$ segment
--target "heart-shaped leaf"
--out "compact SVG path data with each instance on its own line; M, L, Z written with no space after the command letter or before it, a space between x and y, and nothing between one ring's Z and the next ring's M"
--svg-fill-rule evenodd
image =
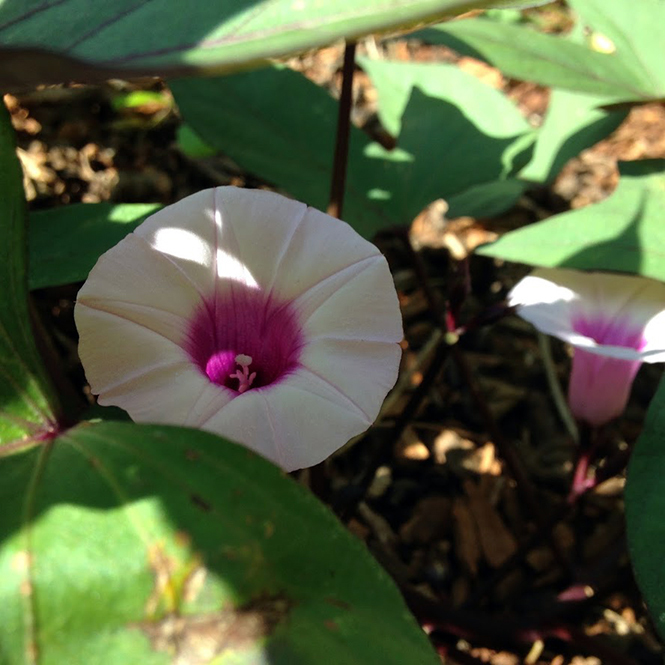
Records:
M409 63L362 58L358 61L369 75L378 92L379 116L386 130L398 138L398 147L416 157L411 168L401 164L393 165L393 195L389 204L407 209L410 204L417 202L417 212L437 198L446 198L450 217L465 215L488 216L504 211L516 201L525 186L513 177L530 157L534 133L517 108L505 95L455 66L444 64Z
M48 445L1 459L0 569L0 662L8 664L73 665L132 663L199 665L218 663L289 665L312 663L421 665L439 662L425 636L410 615L393 583L360 543L313 496L271 464L242 447L197 430L126 423L83 423Z

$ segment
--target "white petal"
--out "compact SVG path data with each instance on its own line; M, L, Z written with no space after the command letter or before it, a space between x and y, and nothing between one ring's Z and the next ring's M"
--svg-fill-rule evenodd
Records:
M135 421L174 424L195 423L221 409L233 396L233 392L214 385L195 367L178 346L166 338L140 325L108 313L77 305L77 324L80 334L79 353L94 394L99 394L99 404L118 406L126 410Z
M319 378L296 372L285 380L266 389L248 391L232 401L201 427L243 444L264 456L288 471L317 464L339 448L351 438L368 428L372 422L337 389Z
M373 342L350 340L320 339L312 342L305 347L301 361L304 367L304 377L310 373L323 380L338 390L371 422L375 420L387 393L394 385L397 378L401 353L399 345L393 342Z
M259 190L249 190L232 187L220 187L215 189L215 199L217 208L221 214L221 224L222 232L220 246L230 255L235 257L246 266L259 287L268 293L275 282L280 265L292 239L307 212L307 205L275 193Z
M204 429L244 445L265 457L286 470L290 470L284 463L284 443L276 440L274 425L274 417L268 409L265 392L260 390L250 390L230 401L226 406L198 426Z
M651 318L646 325L644 332L645 345L642 351L642 359L646 362L652 363L659 362L665 362L665 305L663 310Z
M306 212L306 205L271 192L239 189L234 187L218 187L192 195L150 217L135 231L148 239L153 246L166 254L185 271L204 293L211 293L215 276L240 282L248 286L269 290L274 281L277 270L292 236Z
M80 314L79 305L84 304L94 308L116 312L120 316L135 320L170 337L182 337L186 327L186 320L191 314L199 301L199 295L192 283L171 263L162 255L156 252L141 238L131 234L117 245L100 257L78 294L75 312L77 326Z
M221 232L218 212L216 208L214 190L208 189L187 197L176 203L166 207L147 218L133 233L144 239L156 250L163 254L195 287L203 296L213 292L215 281L216 250L219 244Z
M181 424L192 427L199 427L202 422L206 422L217 413L236 396L235 392L218 385L212 383L197 371L202 380L197 383L196 393L191 389L187 396L191 405L190 410L186 417L182 420L175 424Z
M192 425L204 415L219 412L232 398L232 392L221 387L213 385L191 363L183 363L177 366L164 367L149 371L106 392L98 398L99 404L118 406L126 410L134 421L178 425Z
M95 394L100 394L125 382L130 378L155 368L168 367L189 361L179 346L164 336L141 325L107 312L89 308L79 303L76 308L76 322L80 337L79 346L79 354L85 368L87 377Z
M580 300L579 295L568 287L552 280L543 275L542 271L538 270L523 278L510 292L507 298L508 306L517 307L519 316L532 324L542 332L570 341L569 337L575 334L572 327L572 305Z
M544 333L553 335L573 345L597 354L628 360L642 359L647 362L660 362L665 360L665 283L637 276L594 272L589 273L564 269L538 269L518 283L509 293L508 304L517 307L518 314ZM626 327L635 330L643 328L646 345L641 351L625 347L597 343L594 339L577 333L573 328L573 317L581 313L590 318L599 317L619 319L626 322Z
M281 261L278 275L273 287L273 292L283 300L291 300L330 277L371 257L381 257L376 246L363 239L348 224L312 208L308 208L302 221L297 228Z
M590 312L611 313L612 316L626 318L636 328L643 328L655 316L665 310L665 284L654 280L638 276L613 274L595 272L584 275L588 278L584 301Z
M323 337L372 341L399 342L403 336L399 304L389 269L384 258L378 255L353 266L317 284L295 300L293 304L298 313L308 339Z
M324 381L314 381L311 376L296 374L266 397L270 412L273 416L273 426L275 433L275 440L282 449L283 468L290 470L312 466L322 461L352 438L366 430L373 422L368 418L337 390Z

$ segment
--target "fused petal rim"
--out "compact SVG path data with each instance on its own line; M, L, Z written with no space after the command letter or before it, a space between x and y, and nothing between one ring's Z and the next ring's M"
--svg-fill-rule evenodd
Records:
M645 362L665 362L665 284L644 277L597 272L584 272L566 269L543 269L535 270L519 282L508 294L508 304L516 309L519 316L531 323L542 332L555 336L574 346L595 354L626 360L639 360ZM639 348L605 343L580 332L576 322L580 317L590 320L613 320L622 322L628 338L633 339L635 330L641 332Z

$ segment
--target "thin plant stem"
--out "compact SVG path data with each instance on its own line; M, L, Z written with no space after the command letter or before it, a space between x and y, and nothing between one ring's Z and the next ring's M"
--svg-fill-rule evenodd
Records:
M30 296L28 304L32 330L37 348L54 388L57 401L53 404L57 425L58 432L74 425L85 407L83 396L78 394L71 382L67 376L62 364L62 360L54 347L53 342L37 310L34 300Z
M352 93L356 46L356 42L348 42L345 48L342 75L342 84L339 104L338 119L333 166L330 199L327 211L331 216L340 218L342 214L345 190L351 120L350 119L352 103Z
M570 491L567 500L570 505L575 504L580 497L597 484L596 479L589 477L589 469L604 441L601 431L597 428L592 428L584 425L581 429L581 435L579 440L578 455L573 475Z
M566 429L575 443L579 443L579 431L576 423L571 413L566 399L556 374L556 370L552 356L550 340L548 336L538 331L537 334L539 347L548 385L558 413Z

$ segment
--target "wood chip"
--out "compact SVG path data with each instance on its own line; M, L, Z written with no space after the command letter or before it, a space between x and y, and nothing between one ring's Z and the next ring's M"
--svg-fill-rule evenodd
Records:
M451 498L440 496L431 496L421 500L416 504L411 517L400 529L399 534L402 541L408 544L419 544L424 545L444 536L450 526L452 506Z
M492 505L476 484L470 480L463 485L469 499L468 507L476 523L482 551L485 559L491 567L498 568L517 551L517 543L513 535L507 528L498 512Z
M482 556L482 550L476 522L466 499L459 496L453 503L452 513L454 520L454 524L455 552L460 563L469 574L475 578L478 572L478 566Z

